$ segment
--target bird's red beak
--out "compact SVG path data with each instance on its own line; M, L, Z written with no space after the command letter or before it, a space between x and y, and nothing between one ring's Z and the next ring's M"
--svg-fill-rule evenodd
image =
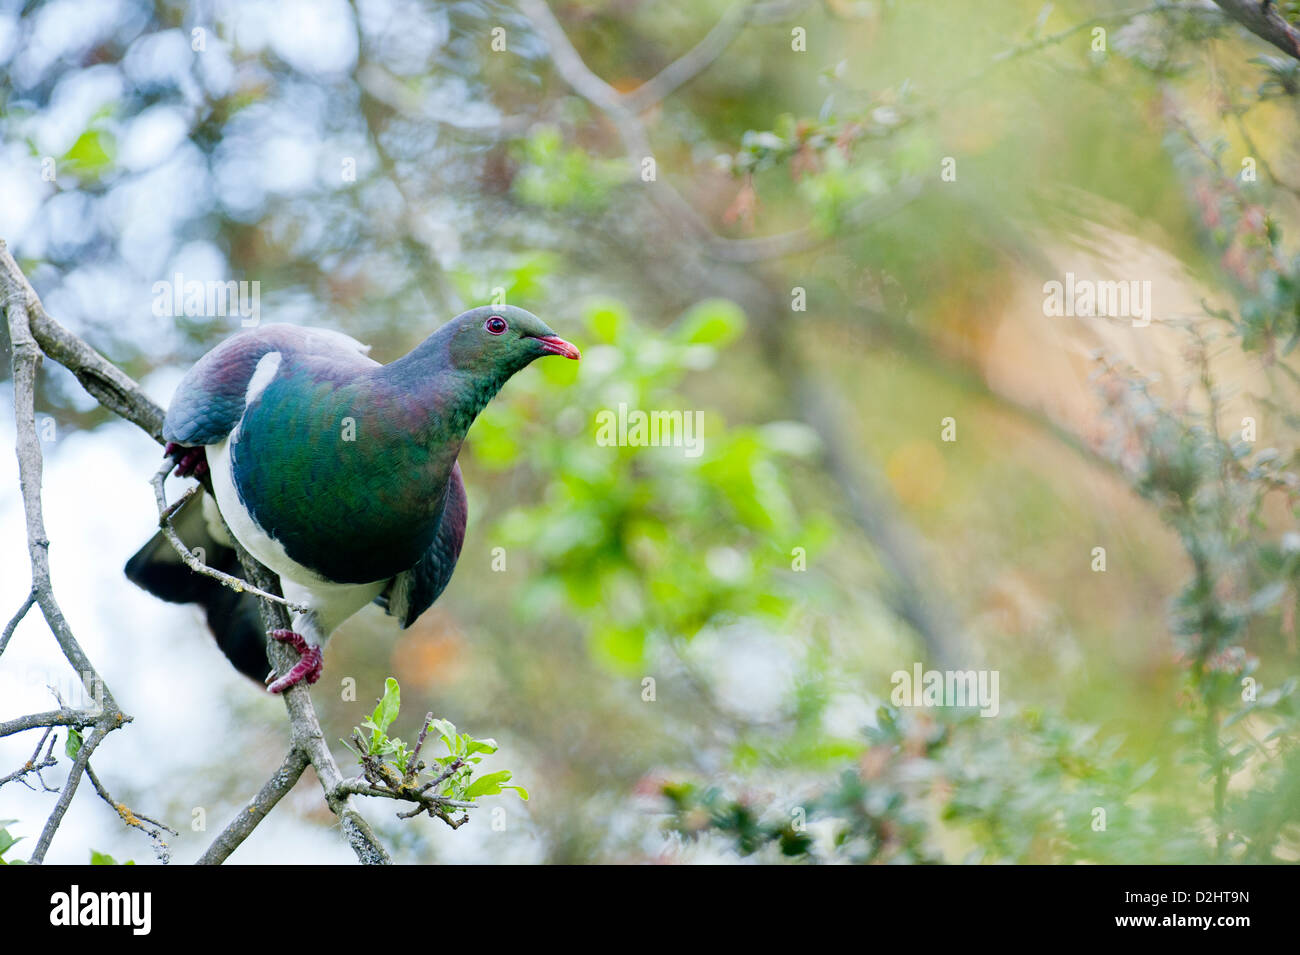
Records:
M574 360L580 360L580 350L572 344L557 336L540 336L535 339L540 342L547 353L557 355Z

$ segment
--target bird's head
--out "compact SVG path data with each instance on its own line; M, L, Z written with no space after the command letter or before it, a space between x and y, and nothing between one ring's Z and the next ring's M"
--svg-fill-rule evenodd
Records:
M580 358L579 349L561 338L538 317L521 308L505 305L482 306L465 312L448 323L448 353L453 365L462 371L502 378L508 377L541 356L554 355L576 360Z

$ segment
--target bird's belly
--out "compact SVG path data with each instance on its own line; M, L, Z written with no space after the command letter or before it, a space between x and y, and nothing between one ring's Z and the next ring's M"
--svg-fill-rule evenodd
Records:
M316 643L323 644L344 621L369 604L382 592L387 582L362 584L316 583L304 586L288 576L281 576L282 588L285 596L290 602L310 608L311 614L306 617L296 615L294 629L303 632L303 627L316 628Z
M307 635L311 643L321 645L342 622L367 605L381 593L387 581L353 584L331 582L289 557L284 547L259 527L240 499L231 470L229 439L206 448L217 506L231 532L251 555L280 576L283 593L290 602L310 608L310 615L295 614L294 629Z

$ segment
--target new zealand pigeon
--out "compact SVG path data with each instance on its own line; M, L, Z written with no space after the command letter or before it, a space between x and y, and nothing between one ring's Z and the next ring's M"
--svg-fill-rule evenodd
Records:
M179 475L210 476L214 494L192 499L173 519L178 532L190 548L202 547L207 564L238 574L238 563L216 512L249 552L280 576L285 598L308 609L293 616L293 628L268 634L295 647L302 659L268 687L273 693L320 676L323 644L340 624L371 601L377 602L405 628L429 608L447 585L459 556L466 528L467 504L457 456L471 423L507 380L538 357L552 354L578 360L580 352L527 310L502 305L473 308L447 323L401 359L384 366L367 357L368 347L338 332L273 324L238 334L204 355L182 379L164 420L163 434ZM238 669L259 681L267 668L264 633L255 599L187 569L160 532L126 564L127 577L166 601L201 603L219 645Z

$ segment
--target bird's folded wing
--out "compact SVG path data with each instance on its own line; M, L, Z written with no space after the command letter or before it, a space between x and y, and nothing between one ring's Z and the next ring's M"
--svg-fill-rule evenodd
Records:
M392 616L396 618L403 629L408 627L433 604L450 580L462 547L467 519L467 500L458 462L453 468L447 488L446 499L439 529L431 546L413 567L393 578L377 602Z
M249 399L249 390L261 359L276 352L284 356L297 354L332 360L341 368L355 366L365 369L378 364L365 356L368 347L341 333L282 324L271 324L235 335L209 351L189 370L180 383L164 420L163 435L167 441L193 446L215 444L230 434L242 417Z

